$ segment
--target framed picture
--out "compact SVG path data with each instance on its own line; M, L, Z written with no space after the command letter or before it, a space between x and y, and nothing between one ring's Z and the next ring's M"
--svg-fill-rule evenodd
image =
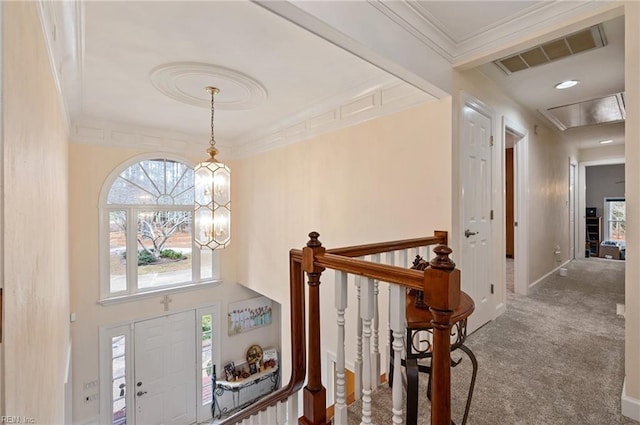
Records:
M224 366L225 376L225 380L228 381L234 381L235 379L235 366L233 362L229 362Z
M251 299L228 304L228 314L227 318L228 324L228 335L231 336L265 326L272 324L272 301L265 297L259 297Z

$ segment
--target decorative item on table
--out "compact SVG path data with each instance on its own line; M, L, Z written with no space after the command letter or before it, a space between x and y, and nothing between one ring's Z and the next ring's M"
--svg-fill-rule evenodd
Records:
M250 377L250 374L248 370L244 367L241 369L236 368L234 375L235 375L235 381L242 381L242 380L247 378Z
M246 355L247 364L250 365L254 363L255 363L259 364L262 359L263 355L263 351L262 347L256 344L253 345L248 348Z
M265 350L263 354L262 359L263 368L266 369L274 368L278 366L278 357L277 350L274 348L270 349Z
M229 362L224 366L225 378L228 381L235 381L235 374L236 372L234 362Z
M258 371L259 366L259 362L249 363L249 371L252 375L257 373Z

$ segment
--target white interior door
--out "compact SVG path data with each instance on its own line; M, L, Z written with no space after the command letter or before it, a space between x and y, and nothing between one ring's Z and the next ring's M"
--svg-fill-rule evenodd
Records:
M462 171L463 175L462 188L462 274L461 278L462 289L470 295L475 303L475 311L469 318L468 331L471 332L492 319L491 281L492 271L491 200L492 147L491 149L492 119L466 103L463 108L462 134Z
M136 413L136 423L143 425L188 425L196 422L196 362L195 339L196 329L195 312L194 310L135 323L135 385L134 390Z

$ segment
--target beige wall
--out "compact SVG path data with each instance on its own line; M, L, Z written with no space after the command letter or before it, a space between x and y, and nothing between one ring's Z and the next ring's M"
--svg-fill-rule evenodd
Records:
M637 77L640 73L640 4L633 2L625 2L625 74L626 106L627 117L625 132L625 156L626 203L629 213L627 217L627 246L625 282L626 335L625 342L625 353L626 395L635 399L635 418L640 420L640 259L640 216L638 212L640 208L640 147L637 142L640 138L640 81Z
M64 386L69 338L69 300L67 196L67 134L67 125L52 76L35 2L4 2L3 7L3 133L5 225L4 230L4 306L3 341L4 361L1 372L5 387L3 415L22 415L33 418L40 424L64 424Z
M504 265L504 227L503 180L504 154L501 150L504 146L503 120L508 120L528 133L528 183L529 222L525 224L529 231L528 245L529 249L529 283L533 283L569 259L568 204L569 160L577 161L577 151L564 142L541 120L533 116L502 92L496 85L477 70L462 72L454 71L454 85L457 93L465 92L489 106L494 112L494 137L497 150L494 154L494 190L493 207L497 213L494 228L494 243L500 244L501 248L495 252L494 265ZM494 277L497 282L501 282L496 293L496 306L503 304L505 300L502 266ZM555 246L560 246L561 252L559 256L554 254ZM456 97L454 110L459 110L459 97ZM455 142L454 150L458 149Z
M239 281L284 303L283 317L288 317L289 280L288 253L289 249L304 247L309 231L318 231L325 247L336 247L430 235L435 230L451 230L451 101L446 99L390 115L243 160L234 176L238 197L234 219L239 224L235 239L247 261L238 265ZM335 310L333 306L333 271L324 273L321 286L323 335L322 340L325 349L335 352ZM347 335L347 361L353 361L355 335ZM288 344L289 324L283 320L283 352ZM353 321L353 306L347 311ZM288 382L288 370L282 381ZM351 307L356 296L351 295Z
M69 151L70 241L71 311L76 313L77 321L71 324L73 344L73 376L74 424L98 416L99 401L85 402L85 397L98 392L94 387L84 391L84 384L99 379L99 344L98 331L100 327L127 323L159 316L165 314L161 295L113 305L103 306L97 303L100 296L99 285L99 196L104 182L111 172L128 160L142 153L136 150L71 143ZM221 252L222 285L214 287L171 294L170 312L178 312L219 302L222 323L221 342L221 362L232 361L244 358L247 347L256 343L266 347L279 344L279 329L274 325L228 338L225 326L227 303L259 296L253 292L236 284L234 259L239 255L239 244L234 240L229 247ZM237 208L237 189L234 181L232 199ZM229 163L233 173L239 168L237 164ZM232 231L237 232L238 223L234 220ZM185 158L186 162L194 165L195 159Z

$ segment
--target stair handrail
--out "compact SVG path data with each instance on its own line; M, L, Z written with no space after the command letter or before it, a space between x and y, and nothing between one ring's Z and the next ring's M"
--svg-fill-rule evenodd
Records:
M460 273L449 258L448 235L447 231L435 231L433 236L331 249L326 250L319 241L317 232L310 232L306 248L290 250L290 291L291 347L292 375L287 385L222 421L220 425L229 425L238 423L268 408L286 400L300 389L306 378L306 335L304 274L307 273L309 288L309 365L310 375L303 394L304 413L298 423L312 425L326 425L326 391L320 379L319 285L322 272L328 268L424 291L424 302L429 305L434 319L432 413L430 422L434 425L447 425L451 424L450 363L450 343L451 315L460 302ZM376 263L356 258L362 256L432 245L436 245L436 257L431 260L431 267L423 271Z

